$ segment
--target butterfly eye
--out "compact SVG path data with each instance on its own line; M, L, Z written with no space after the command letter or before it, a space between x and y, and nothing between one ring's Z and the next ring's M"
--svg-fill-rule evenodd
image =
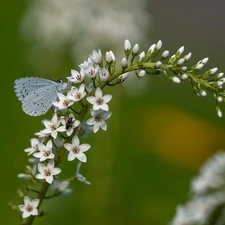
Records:
M56 80L54 81L57 83L61 83L62 85L62 78L61 77Z

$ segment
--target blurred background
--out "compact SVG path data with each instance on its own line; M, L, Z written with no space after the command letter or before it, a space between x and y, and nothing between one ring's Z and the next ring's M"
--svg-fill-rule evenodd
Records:
M23 150L30 146L30 139L34 137L34 133L42 129L41 120L51 118L51 111L41 117L30 117L22 111L21 106L14 93L13 84L15 79L28 76L35 76L56 79L60 77L65 78L70 75L70 69L78 69L78 64L86 60L93 49L113 50L119 63L122 57L124 40L129 39L133 44L139 43L142 50L147 50L150 45L161 39L163 43L163 50L169 49L172 55L180 46L185 45L185 53L192 52L193 56L191 62L194 63L205 57L210 59L205 69L219 66L219 72L225 71L225 51L224 1L220 0L211 1L207 0L190 1L169 0L150 1L120 0L113 1L105 0L38 0L22 0L13 2L1 2L0 10L1 40L1 71L2 83L1 94L2 105L1 116L3 124L1 137L2 147L0 153L1 194L0 213L5 225L19 224L18 219L8 206L8 202L20 204L16 192L18 188L24 190L25 181L17 179L17 174L23 172L28 159ZM112 88L108 87L103 92L114 95L110 105L113 115L108 122L108 132L101 131L94 135L90 135L86 140L93 147L87 152L88 162L81 167L81 173L93 184L89 186L81 183L74 183L71 187L75 190L71 195L49 200L41 207L47 214L42 218L35 220L34 225L68 224L66 225L108 224L128 225L137 224L141 225L152 224L159 225L168 224L174 215L176 206L185 202L188 198L189 184L192 177L196 175L201 164L218 150L225 149L225 138L224 118L218 118L215 111L215 101L211 95L201 98L194 95L188 81L178 85L168 81L164 76L146 77L142 80L130 79L122 86ZM76 162L63 163L65 174L74 174Z

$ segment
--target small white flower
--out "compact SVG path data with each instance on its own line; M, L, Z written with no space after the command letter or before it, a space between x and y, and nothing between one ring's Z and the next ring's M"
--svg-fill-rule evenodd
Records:
M52 189L61 195L66 195L72 192L72 189L68 188L68 187L70 183L67 181L63 181L61 182L57 180L54 180L52 185L51 186Z
M109 71L107 69L103 68L99 68L99 77L101 81L107 81L109 77Z
M112 115L112 112L108 111L104 111L102 109L96 110L98 111L91 110L91 115L93 117L89 119L85 122L89 125L93 125L93 132L95 133L99 130L100 126L105 132L107 129L107 125L105 121L106 120Z
M73 104L73 101L67 98L64 94L60 93L57 93L59 100L60 101L58 101L51 103L59 109L59 110L63 110L68 108L69 107Z
M65 143L64 146L69 152L68 157L68 161L71 161L75 159L76 158L77 158L82 162L86 162L87 160L87 158L85 154L83 153L86 151L91 147L89 144L81 144L80 146L80 141L78 137L75 135L72 140L72 141L71 145L70 143Z
M95 92L95 96L90 96L86 98L88 102L92 104L93 106L93 110L104 109L102 110L108 111L109 109L109 107L107 103L111 100L112 97L113 96L108 94L103 96L103 94L100 88L98 87Z
M63 125L66 131L66 133L69 137L72 134L74 129L78 127L80 125L80 121L75 119L75 116L72 114L70 114L68 118L63 116L62 118L61 116L61 122Z
M74 83L81 83L84 79L85 75L83 69L82 70L81 68L80 73L79 72L75 70L71 70L71 75L73 76L67 77L68 80Z
M47 135L46 134L50 135L49 134L54 138L56 138L58 133L58 132L62 132L66 131L62 129L62 127L59 128L61 129L58 128L60 124L60 120L58 120L57 114L56 115L55 113L50 121L46 120L45 119L44 124L46 128L47 129L42 130L40 133Z
M84 61L84 63L80 65L81 69L83 69L83 70L85 74L88 78L95 78L97 74L99 69L99 65L92 63L94 62L90 59L92 58L88 58L88 61Z
M30 155L37 151L39 149L37 148L39 143L40 143L38 139L37 138L33 138L29 141L31 142L31 147L24 150L24 151L28 153L28 155Z
M54 161L52 158L48 163L47 165L43 164L44 163L39 163L38 165L38 169L40 173L36 175L36 178L39 179L45 179L47 183L51 184L52 183L54 178L52 177L55 175L59 174L61 171L61 169L56 167L54 167Z
M101 63L102 59L102 56L101 51L99 48L98 52L94 50L92 51L92 55L89 55L89 56L94 63L97 64Z
M41 143L40 142L38 146L39 152L34 153L33 156L37 158L40 158L40 162L45 161L47 159L52 159L54 158L54 154L52 152L52 142L53 141L49 140L46 145L45 145Z
M30 197L24 196L24 205L20 205L18 206L21 211L23 212L22 217L25 218L26 218L32 215L33 216L34 216L38 215L38 211L37 207L39 203L39 199L35 199L31 200L28 198Z
M67 93L67 97L68 99L73 101L76 102L80 101L80 100L86 96L85 87L85 86L86 85L82 84L78 87L80 88L78 88L74 86L71 87L71 90Z

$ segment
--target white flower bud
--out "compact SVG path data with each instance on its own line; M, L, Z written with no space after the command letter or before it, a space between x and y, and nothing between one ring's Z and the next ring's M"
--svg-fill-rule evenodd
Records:
M181 81L177 76L173 76L175 77L172 77L172 81L175 83L180 83Z
M153 44L153 46L152 44L148 50L148 53L149 51L151 55L152 51L153 53L156 47L156 44Z
M157 68L161 67L162 63L161 61L157 61L155 65L156 69Z
M204 64L200 63L198 63L195 67L195 69L199 70L203 68Z
M184 66L180 68L184 71L188 70L187 69L187 68L188 67Z
M182 54L184 51L184 46L183 46L179 48L177 52L177 54Z
M192 53L190 51L188 54L184 56L185 61L189 61L192 55Z
M139 45L137 44L135 44L132 51L134 55L135 53L135 55L138 54L139 50Z
M169 56L169 52L170 51L166 50L162 53L162 58L165 59Z
M110 52L107 51L106 54L105 59L106 57L106 62L111 63L112 61L113 60L111 55Z
M216 111L218 116L221 117L222 117L222 112L220 108L218 107L216 107Z
M218 96L217 99L218 102L222 102L223 100L224 99L220 96Z
M114 53L110 50L109 52L111 55L113 61L117 60L116 59Z
M211 74L215 74L217 72L218 68L214 67L216 68L213 68L208 71L210 75Z
M222 78L224 74L225 73L220 72L222 73L218 73L217 78Z
M124 43L124 47L125 51L130 50L131 50L131 45L130 41L126 39Z
M119 76L117 80L118 80L118 83L121 83L128 78L129 72L127 72Z
M205 90L201 90L200 94L202 95L200 96L204 96L203 97L207 95L207 92Z
M162 46L162 42L163 41L159 40L156 45L156 49L159 50L160 50Z
M128 62L126 58L124 56L121 61L121 64L122 68L126 68L128 64Z
M218 81L217 84L217 86L221 86L225 83L222 81Z
M202 65L203 64L206 64L208 62L209 58L207 57L201 60Z
M138 77L141 78L145 76L146 72L145 70L140 70L138 73Z
M140 53L139 56L139 60L143 59L144 57L145 59L145 52L144 51Z
M184 58L180 58L177 62L177 65L182 65L185 61L185 59Z
M181 79L185 80L186 79L188 78L187 73L186 75L185 73L181 75Z

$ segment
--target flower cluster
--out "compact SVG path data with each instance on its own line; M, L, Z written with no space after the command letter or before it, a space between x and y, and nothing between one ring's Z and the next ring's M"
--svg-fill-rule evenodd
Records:
M225 174L225 152L223 151L217 153L205 163L200 170L199 175L194 178L191 183L191 198L185 205L181 205L177 207L176 214L171 223L173 225L186 224L190 225L199 224L224 224L225 218L224 214L225 206L225 200L224 196L225 186L224 178Z
M90 132L95 133L100 129L107 130L107 125L106 120L110 118L112 113L109 109L109 103L112 98L110 94L103 94L102 89L108 86L119 85L129 77L132 71L141 80L146 74L153 75L165 74L172 82L177 83L189 79L195 93L199 96L205 96L207 91L212 92L218 103L225 100L225 94L223 86L225 79L222 72L217 74L217 67L200 74L199 70L207 63L208 57L191 66L187 67L183 65L191 59L191 53L184 55L184 47L179 48L175 54L170 57L168 49L160 53L162 46L162 41L159 41L155 44L151 45L149 49L140 53L140 48L138 44L132 46L129 40L125 40L124 45L124 56L120 61L120 69L116 68L117 59L111 50L106 52L104 58L100 50L94 51L89 55L88 59L79 65L79 70L71 70L71 76L67 77L67 83L63 83L63 89L57 90L57 95L52 98L57 100L52 103L54 112L51 119L42 121L44 128L35 134L37 137L31 139L31 147L24 149L28 156L32 156L31 161L33 166L27 166L24 174L19 174L19 178L25 178L31 180L33 185L41 181L41 186L37 191L34 187L26 186L28 190L38 193L37 199L31 200L26 196L24 198L24 205L20 205L19 208L23 213L23 218L33 216L38 214L39 203L46 197L43 193L47 193L49 186L54 187L52 196L56 196L70 193L69 182L74 181L79 181L89 185L91 183L79 173L81 163L87 162L86 151L90 149L90 144L83 143L82 139ZM68 161L78 160L77 171L68 179L58 179L62 169L58 167L64 155L66 153ZM27 98L22 95L20 97L26 99L26 113L30 114L36 105L36 99L29 98L29 86ZM16 88L16 93L20 93L20 87L24 88L24 83ZM219 116L223 115L218 105L217 112ZM39 97L37 99L38 103L44 104ZM34 86L38 83L37 78L35 78ZM33 101L28 105L28 100ZM28 108L32 105L32 109ZM29 80L28 84L31 85Z

